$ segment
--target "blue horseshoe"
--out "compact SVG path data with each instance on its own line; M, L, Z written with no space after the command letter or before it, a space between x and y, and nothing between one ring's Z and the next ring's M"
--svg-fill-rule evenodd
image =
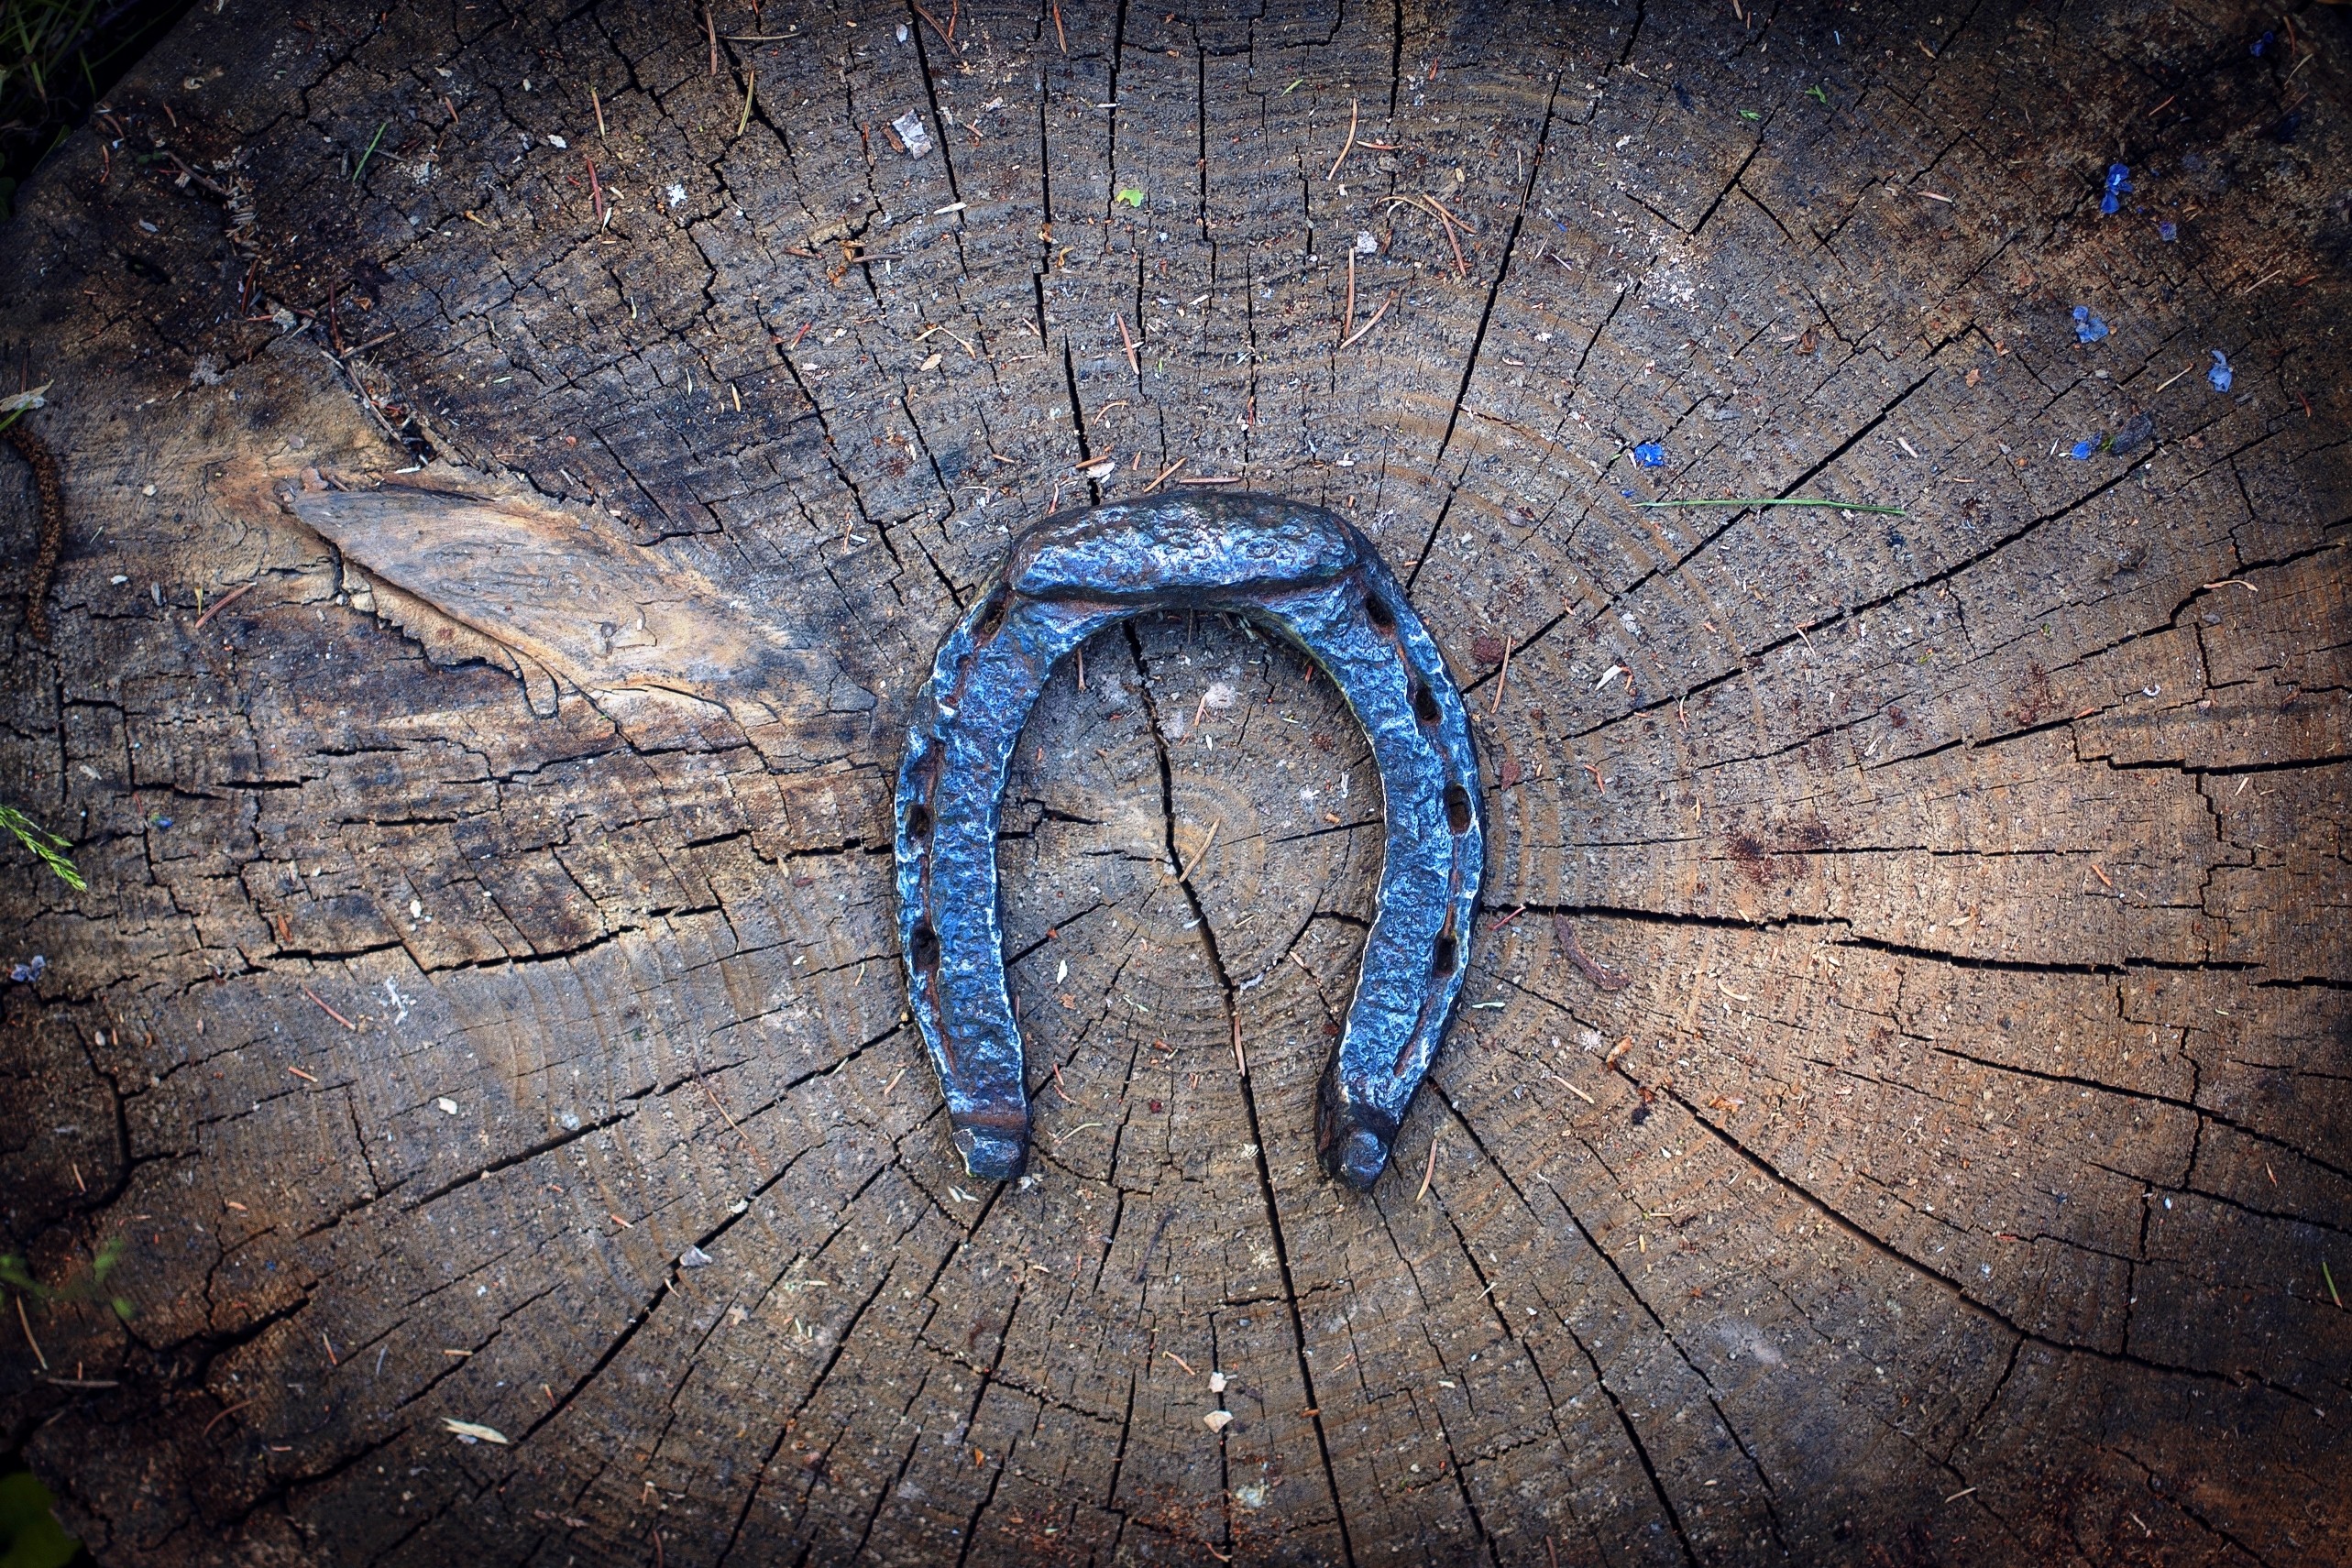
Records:
M1030 1130L1022 1039L1011 1007L1002 954L996 854L1002 794L1019 732L1055 663L1100 630L1147 611L1178 609L1240 614L1286 638L1332 678L1368 734L1386 795L1385 860L1356 995L1317 1095L1316 1147L1326 1171L1355 1189L1368 1190L1385 1167L1407 1106L1428 1071L1458 1006L1484 868L1484 832L1478 766L1465 707L1441 654L1371 542L1332 511L1258 493L1177 489L1161 498L1053 514L1023 532L940 649L915 707L896 797L896 886L911 1010L942 1087L954 1142L973 1178L1005 1181L1025 1170Z

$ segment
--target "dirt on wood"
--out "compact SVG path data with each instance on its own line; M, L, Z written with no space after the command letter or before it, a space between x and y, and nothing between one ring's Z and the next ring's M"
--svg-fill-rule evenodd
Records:
M2 390L51 383L27 424L60 460L67 521L43 639L28 606L42 521L30 472L0 453L0 800L71 840L84 892L6 846L0 911L0 1217L16 1266L0 1420L99 1561L111 1564L1294 1563L2025 1564L2352 1562L2352 1014L2347 962L2347 127L2352 49L2345 9L1277 5L1256 16L1114 5L400 7L201 5L34 178L0 237ZM1462 1019L1368 1198L1316 1169L1312 1094L1351 992L1380 859L1379 777L1345 704L1291 652L1221 618L1153 617L1101 636L1052 682L1021 742L1000 844L1007 953L1038 1108L1032 1175L999 1189L963 1177L905 1004L891 902L889 795L918 674L1013 532L1050 507L1232 480L1337 509L1380 543L1455 667L1488 765L1489 891ZM1653 508L1749 497L1843 506Z

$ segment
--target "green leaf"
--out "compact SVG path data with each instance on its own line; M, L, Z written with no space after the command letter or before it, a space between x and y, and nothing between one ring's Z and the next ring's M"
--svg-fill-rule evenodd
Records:
M60 1568L74 1558L82 1544L65 1531L55 1517L50 1493L28 1470L0 1476L0 1564L7 1568Z
M1742 110L1738 112L1742 118L1752 121L1761 120L1761 113L1751 110Z
M1804 95L1812 97L1825 105L1829 103L1828 96L1822 88L1817 84L1805 90Z
M1146 204L1146 193L1141 188L1121 188L1116 194L1116 201L1125 203L1137 209L1140 209Z

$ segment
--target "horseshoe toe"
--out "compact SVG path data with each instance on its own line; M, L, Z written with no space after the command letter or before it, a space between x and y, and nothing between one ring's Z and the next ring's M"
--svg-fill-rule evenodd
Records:
M1021 1038L1006 988L995 845L1005 779L1024 721L1056 663L1102 628L1154 609L1184 608L1240 614L1292 641L1335 681L1365 729L1382 778L1387 811L1384 864L1356 994L1318 1096L1316 1146L1327 1172L1356 1190L1369 1190L1384 1168L1406 1109L1432 1063L1458 1004L1483 872L1484 845L1478 769L1466 712L1440 653L1368 539L1335 513L1260 494L1180 490L1153 499L1053 515L1025 532L940 649L916 707L896 796L896 881L911 1010L943 1089L957 1148L975 1179L1009 1180L1026 1168L1029 1127Z

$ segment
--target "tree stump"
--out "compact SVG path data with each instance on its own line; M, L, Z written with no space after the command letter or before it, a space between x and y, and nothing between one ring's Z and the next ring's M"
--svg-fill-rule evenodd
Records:
M7 1435L104 1563L2309 1563L2352 1561L2352 1092L2347 886L2346 18L2171 10L1274 5L1260 16L1113 5L399 7L200 5L42 172L1 238L11 375L51 389L29 422L62 461L69 525L46 645L24 623L34 485L6 456L5 799L71 840L86 893L8 850L6 989L5 1214L26 1312L4 1372ZM1054 679L1023 740L1000 842L1008 956L1037 1108L1032 1175L997 1188L963 1176L905 1004L891 892L889 794L918 673L1013 532L1055 507L1231 481L1339 510L1402 574L1474 707L1492 848L1465 1012L1371 1195L1316 1168L1311 1098L1352 989L1381 852L1379 781L1345 704L1291 651L1222 618L1159 617L1102 635ZM1759 496L1843 506L1653 508Z

